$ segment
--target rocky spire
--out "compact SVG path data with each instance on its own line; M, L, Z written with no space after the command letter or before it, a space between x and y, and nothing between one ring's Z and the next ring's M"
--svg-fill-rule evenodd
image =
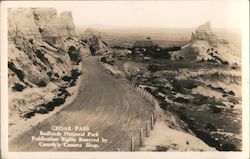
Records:
M216 35L214 34L212 29L211 26L210 22L209 21L204 24L199 26L198 26L195 32L196 33L192 33L191 40L191 41L198 40L205 40L211 43L217 42L218 40Z

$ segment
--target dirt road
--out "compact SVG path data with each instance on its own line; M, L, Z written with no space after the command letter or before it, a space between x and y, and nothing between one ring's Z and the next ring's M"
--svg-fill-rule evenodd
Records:
M133 137L139 133L139 129L145 125L145 121L150 118L151 110L151 106L139 95L134 91L124 82L115 78L106 72L98 61L98 57L89 57L82 61L82 80L78 97L69 105L64 108L53 116L48 118L30 130L20 135L9 142L9 150L12 151L105 151L116 151L118 147L121 151L125 151L129 150L131 137ZM40 131L46 132L47 131L51 131L52 126L71 126L72 130L75 126L80 127L89 127L91 132L98 132L100 138L104 138L108 139L108 143L97 143L101 147L95 148L89 147L85 147L85 143L82 143L82 147L49 147L39 146L39 141L32 141L32 136L36 137L39 136ZM49 137L48 135L43 137ZM44 143L50 143L48 142L43 142Z

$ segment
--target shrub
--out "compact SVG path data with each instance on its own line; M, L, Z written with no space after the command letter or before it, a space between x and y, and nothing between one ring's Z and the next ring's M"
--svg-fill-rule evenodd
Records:
M80 51L73 46L70 46L68 52L69 58L70 56L71 61L76 62L78 65L80 61L81 63Z
M235 93L233 91L229 91L228 94L235 96Z
M222 110L222 108L217 107L213 105L209 107L211 108L209 109L211 109L213 113L220 113Z
M151 93L152 91L153 90L149 87L146 87L145 89L146 91Z
M47 74L50 78L52 75L52 71L48 71L50 72L47 72Z
M217 91L223 93L225 93L225 91L222 87L218 87L214 89Z
M158 95L156 95L155 98L161 101L164 101L165 99L165 97Z
M200 94L196 94L195 98L192 100L192 103L199 106L205 104L207 104L209 102L209 98L206 96L204 96Z
M42 80L40 81L36 84L38 87L46 87L47 85L47 84L44 80Z
M229 97L228 100L230 102L234 104L238 104L239 102L237 98L233 97Z
M168 150L168 148L164 146L158 145L156 147L156 151L158 152L163 151L164 152Z
M102 60L100 61L108 64L113 65L114 65L114 59L106 57L103 57L99 60Z
M49 111L45 108L47 107L41 106L39 106L36 110L37 113L43 114L47 114L48 112Z
M48 103L44 105L48 111L50 111L54 110L54 107L53 102L48 102Z
M64 88L59 88L59 91L58 96L59 96L65 95L65 99L67 96L70 96L70 93Z
M37 58L39 58L45 65L50 66L50 64L48 58L45 57L43 52L40 50L36 50L35 55L36 53Z
M227 61L222 61L221 63L225 65L229 65L229 62Z
M52 102L54 106L58 106L64 104L65 103L65 99L63 98L54 98L52 101Z
M231 143L225 143L222 145L222 149L225 151L237 151L237 149L235 145Z
M16 73L17 77L20 79L18 80L24 81L24 74L22 70L17 69L14 63L12 62L8 62L8 67L12 72Z
M31 37L28 41L32 44L33 44L33 39Z
M187 99L182 97L178 97L173 100L174 101L180 103L185 103L186 104L190 103L189 99Z
M71 80L71 77L65 75L65 76L62 77L62 80L68 82L72 81Z
M160 85L160 86L157 87L158 91L162 93L166 93L165 87Z
M198 87L197 84L192 81L185 81L184 88L189 89L197 88Z
M21 117L26 118L30 118L35 115L35 112L31 111L30 112L26 112L21 115Z
M18 83L14 83L14 86L12 88L13 90L21 92L22 91L23 91L26 87Z
M73 79L77 79L78 77L79 75L80 77L81 73L78 69L72 69L71 71L71 75Z
M155 72L160 70L159 67L159 66L152 64L151 63L148 67L148 70L152 72Z
M184 121L188 121L189 120L186 114L182 113L180 115L179 113L179 118Z
M94 54L95 56L96 51L97 51L95 47L92 45L90 45L89 48L93 56Z
M74 79L72 82L71 80L70 87L77 85L76 84L75 80Z
M54 76L58 78L59 77L58 73L53 74L56 75Z
M215 125L211 123L209 123L204 127L207 129L211 130L212 131L216 131L217 129Z
M101 57L100 61L101 59L101 63L102 62L106 63L107 61L107 57Z
M170 104L165 101L164 101L160 103L160 107L165 110L167 109L167 108Z

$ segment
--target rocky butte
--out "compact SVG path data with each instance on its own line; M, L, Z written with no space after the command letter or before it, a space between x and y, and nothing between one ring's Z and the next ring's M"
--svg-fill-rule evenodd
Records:
M181 51L174 54L174 58L178 59L179 58L184 60L199 61L205 61L213 63L222 64L229 65L227 64L239 65L241 62L239 54L240 54L240 50L232 44L227 41L227 40L219 38L212 30L210 22L206 22L205 24L198 26L196 30L192 33L191 37L190 44L183 48Z

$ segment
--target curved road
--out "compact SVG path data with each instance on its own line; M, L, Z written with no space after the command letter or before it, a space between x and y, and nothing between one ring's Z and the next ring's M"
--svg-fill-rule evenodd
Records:
M36 126L20 135L9 142L9 151L116 151L118 147L122 151L128 151L130 147L130 138L135 136L135 134L139 134L139 129L143 127L144 129L146 120L150 119L150 116L152 108L149 103L145 101L142 97L133 90L123 81L115 78L104 70L97 57L92 56L83 60L82 65L82 79L79 94L75 100L72 103L65 107L53 116L48 118ZM82 147L66 147L62 146L58 147L48 147L38 146L39 142L31 140L32 136L39 136L40 131L46 132L47 131L51 131L52 126L71 126L72 130L75 126L80 127L89 127L91 132L98 132L100 138L104 138L108 139L107 143L98 143L99 147L95 148L91 147L85 147L85 143L82 141ZM58 143L63 144L63 141Z

